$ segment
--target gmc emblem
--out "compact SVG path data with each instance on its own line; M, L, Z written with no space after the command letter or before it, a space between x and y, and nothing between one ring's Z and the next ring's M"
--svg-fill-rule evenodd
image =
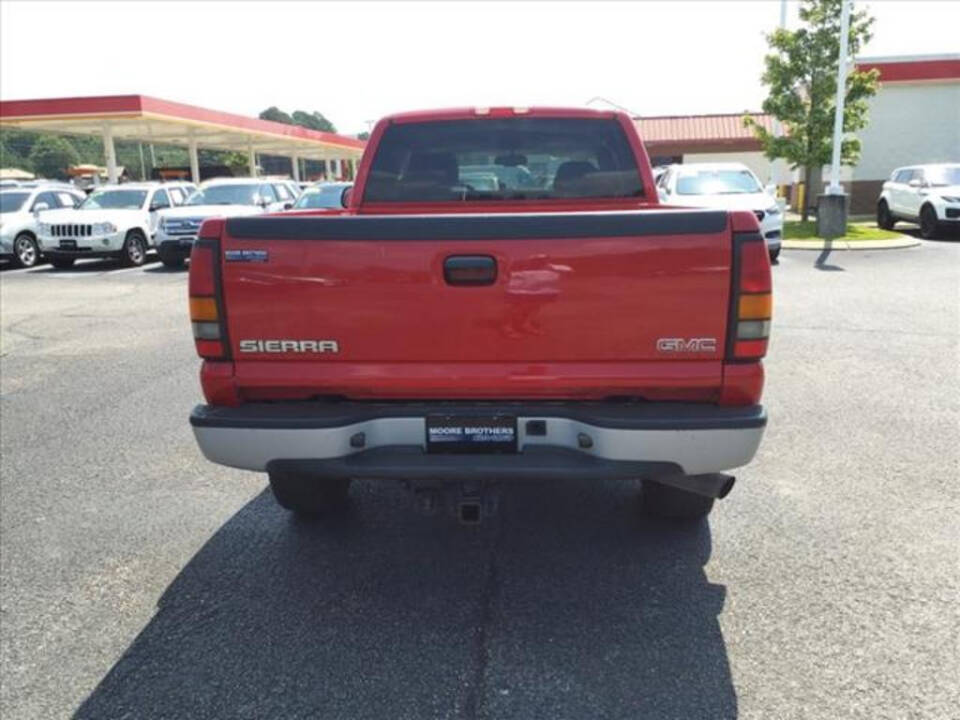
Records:
M656 345L658 352L673 353L716 352L717 347L716 338L706 337L702 338L658 338Z

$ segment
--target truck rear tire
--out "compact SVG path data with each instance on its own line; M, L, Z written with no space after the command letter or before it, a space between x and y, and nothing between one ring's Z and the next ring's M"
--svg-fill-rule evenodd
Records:
M658 517L679 521L693 521L707 516L713 507L714 499L709 497L686 491L659 483L654 480L644 480L643 487L642 506L645 512Z
M344 505L347 499L351 479L322 479L306 474L283 471L272 471L267 474L275 498L280 505L300 516L311 518L330 513Z

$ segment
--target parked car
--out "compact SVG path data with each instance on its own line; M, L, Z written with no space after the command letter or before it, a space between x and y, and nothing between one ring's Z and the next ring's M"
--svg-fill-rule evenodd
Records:
M767 423L761 397L772 306L770 261L755 213L745 210L662 208L635 124L627 114L579 110L495 108L414 113L382 120L371 135L347 210L205 220L190 261L190 314L206 404L194 408L190 421L202 452L214 463L266 473L279 504L306 517L337 511L354 478L401 480L415 492L420 507L429 511L445 496L462 522L476 522L494 506L488 483L557 478L595 484L613 478L644 479L643 502L652 513L690 519L704 516L734 485L729 471L752 460ZM498 181L520 185L465 192L461 171L475 173L478 159L513 170L544 154L558 159L554 169L531 180L521 172L497 173Z
M919 223L921 235L925 238L931 239L950 229L960 229L960 164L949 163L909 166L894 170L888 181L884 182L877 204L877 225L891 231L899 220Z
M163 212L158 225L155 242L159 258L164 265L170 267L180 266L189 256L199 228L204 219L217 216L230 217L275 212L293 207L293 201L283 182L278 180L270 181L253 178L218 178L203 182L198 190L188 198L183 205Z
M680 206L718 208L728 210L752 210L760 223L761 231L766 242L771 260L776 260L780 252L783 232L783 214L771 190L765 189L753 172L743 163L730 162L726 163L701 163L668 165L658 180L659 195L663 202Z
M274 185L278 195L278 199L282 202L293 201L297 199L302 191L299 183L288 177L272 175L260 177L259 179L267 181ZM285 188L287 192L282 194L281 193L280 187Z
M64 209L48 213L38 225L38 242L41 250L55 268L69 268L79 258L114 258L126 265L143 265L158 224L160 211L173 207L171 192L175 189L185 192L192 184L186 183L168 183L146 182L102 186L94 191L75 209Z
M37 242L38 234L38 225L41 219L48 217L51 211L63 208L71 209L79 205L85 198L83 193L66 184L36 183L31 184L21 183L19 187L0 191L0 258L7 260L20 267L32 267L39 262L41 255Z
M352 182L323 182L311 186L302 193L295 204L293 209L307 209L342 208L346 205L342 202L346 191L354 186Z

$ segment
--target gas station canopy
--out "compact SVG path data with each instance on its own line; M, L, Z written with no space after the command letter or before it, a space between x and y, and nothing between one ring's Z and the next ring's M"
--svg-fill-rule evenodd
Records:
M199 181L198 147L248 153L252 175L256 175L256 152L291 157L294 178L299 180L299 159L334 161L343 170L341 163L354 165L366 143L351 137L217 111L141 95L110 96L0 101L0 126L70 134L95 135L103 138L109 179L115 183L117 174L114 140L118 139L160 144L186 146L189 150L193 180Z

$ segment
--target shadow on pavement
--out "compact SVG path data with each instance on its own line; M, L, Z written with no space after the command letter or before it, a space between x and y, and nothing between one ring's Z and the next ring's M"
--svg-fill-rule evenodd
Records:
M924 239L921 234L919 227L908 225L905 228L902 223L898 223L895 229L895 231L922 241L932 243L955 243L960 240L960 225L955 228L948 228L939 232L937 237L928 239Z
M844 268L836 265L829 264L827 261L833 250L833 240L826 240L824 244L824 248L815 261L815 268L824 271L844 272Z
M403 505L407 497L398 487L363 483L354 489L350 512L325 528L301 524L277 508L268 490L253 499L212 536L161 596L155 616L77 711L76 718L454 718L581 718L594 717L733 718L738 710L719 622L725 587L708 583L703 568L712 550L707 523L682 528L638 520L632 484L532 484L508 489L500 515L478 527L462 527L445 517L421 518Z

